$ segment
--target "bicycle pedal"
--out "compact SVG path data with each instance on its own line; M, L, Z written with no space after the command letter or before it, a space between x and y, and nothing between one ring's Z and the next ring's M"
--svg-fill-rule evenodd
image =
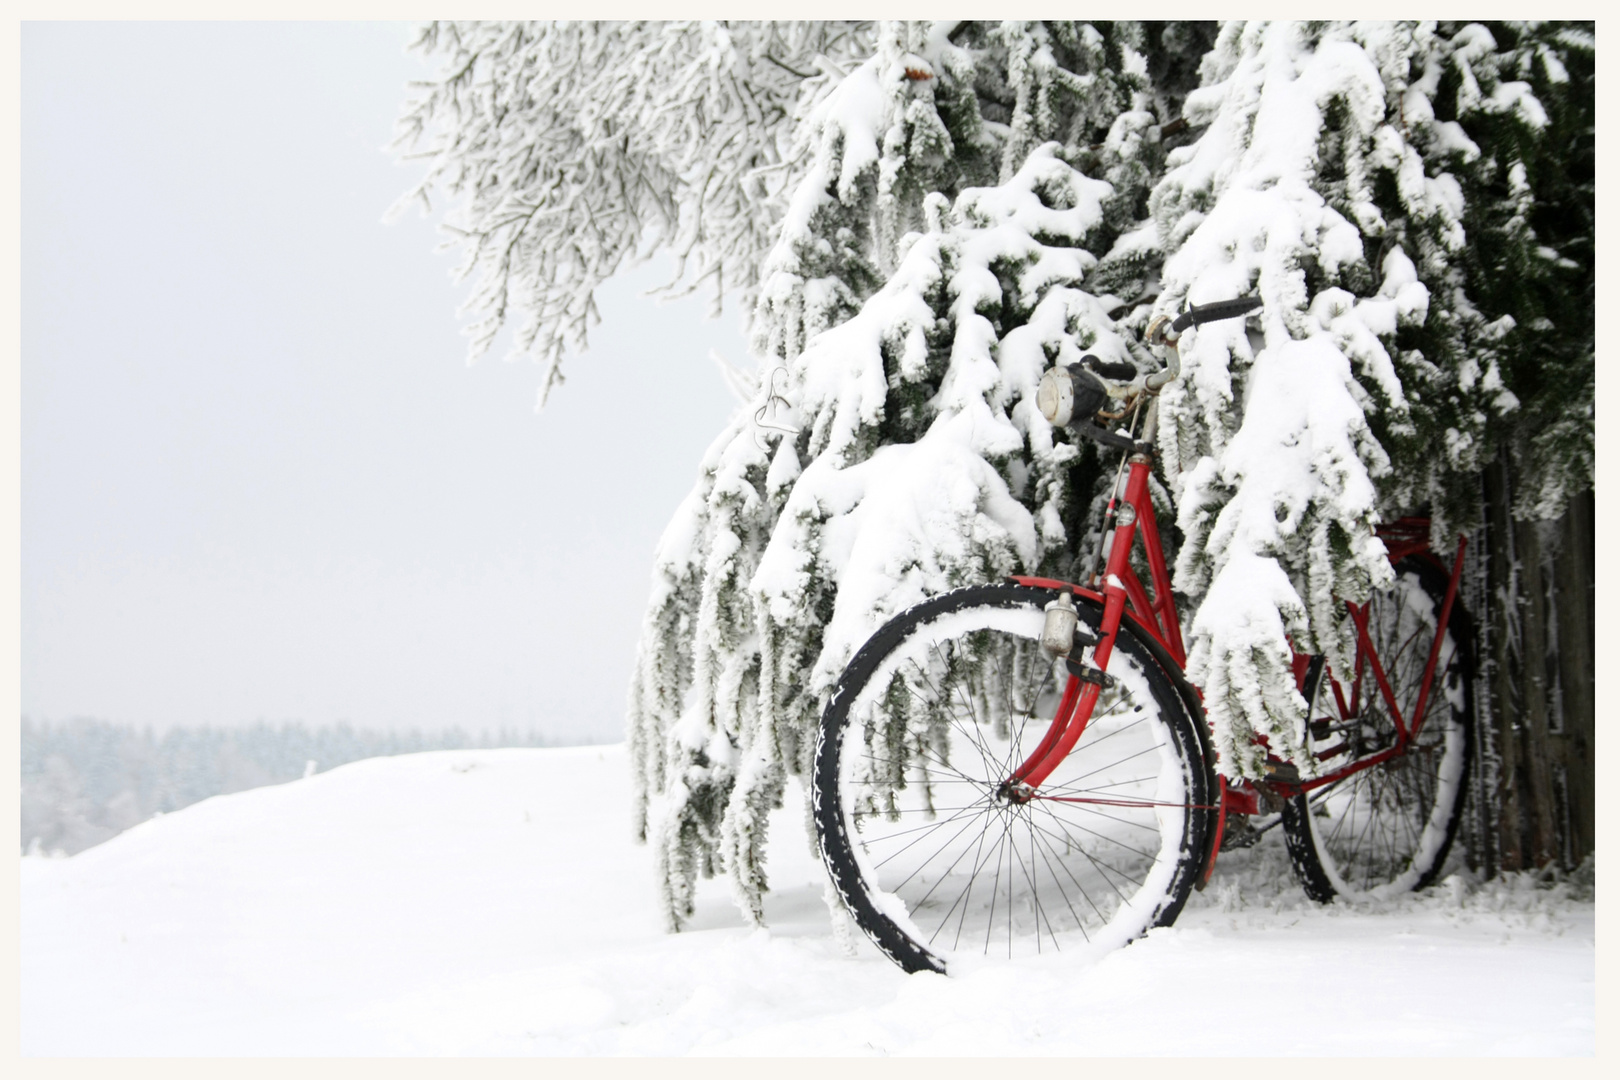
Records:
M1297 766L1291 763L1269 761L1265 763L1268 780L1279 783L1296 784L1300 782L1301 778Z
M1081 661L1071 655L1065 658L1065 665L1070 674L1083 682L1092 683L1103 689L1107 689L1115 685L1116 680L1112 676L1090 664Z
M1230 815L1227 820L1221 840L1220 851L1239 850L1251 847L1258 843L1264 834L1255 828L1246 815Z
M1334 726L1331 719L1324 718L1311 720L1307 726L1312 740L1323 741L1331 737L1334 733Z

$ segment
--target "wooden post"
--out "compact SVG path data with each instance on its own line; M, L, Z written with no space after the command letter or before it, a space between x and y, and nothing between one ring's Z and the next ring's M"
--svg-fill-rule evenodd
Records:
M1489 601L1488 562L1489 538L1483 522L1475 524L1466 552L1462 590L1467 609L1473 614L1474 637L1470 644L1475 676L1471 723L1474 736L1474 753L1471 761L1464 837L1467 844L1469 868L1489 879L1500 870L1498 783L1500 761L1495 730L1488 643L1492 638L1489 621L1493 609Z
M1515 602L1512 541L1504 453L1499 453L1484 472L1486 532L1488 537L1487 586L1490 675L1490 715L1479 718L1493 727L1499 754L1499 771L1496 801L1501 813L1496 825L1498 833L1498 870L1515 872L1523 867L1517 775L1519 758L1513 673L1512 625Z
M1570 832L1567 843L1572 863L1578 865L1595 847L1595 811L1593 581L1591 554L1593 543L1593 493L1589 491L1571 500L1559 525L1560 547L1553 561L1553 588L1557 640L1557 667L1561 691L1564 752L1562 756L1569 798Z
M1547 613L1539 522L1514 521L1514 535L1521 589L1519 599L1521 688L1521 740L1526 788L1531 861L1536 868L1545 867L1559 855L1557 809L1553 787L1552 748L1549 733L1549 699Z

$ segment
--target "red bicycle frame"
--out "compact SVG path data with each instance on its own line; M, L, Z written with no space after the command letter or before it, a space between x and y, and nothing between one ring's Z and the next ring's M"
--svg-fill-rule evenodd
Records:
M1395 744L1316 778L1285 785L1290 795L1315 789L1404 754L1421 729L1444 638L1457 593L1466 547L1466 536L1459 536L1458 548L1419 689L1410 712L1404 715L1369 635L1367 606L1345 602L1357 631L1357 648L1349 700L1344 699L1343 684L1336 678L1331 685L1341 718L1349 719L1360 715L1362 673L1369 669L1396 729ZM1429 550L1426 519L1406 518L1378 531L1385 540L1392 564L1409 555L1419 554L1442 566ZM1421 542L1401 538L1416 528L1423 530Z
M1012 579L1023 585L1070 592L1102 604L1103 616L1092 660L1104 673L1124 620L1158 644L1179 669L1186 661L1181 629L1148 486L1152 460L1146 452L1131 453L1122 493L1116 490L1104 518L1113 525L1099 591L1059 580L1025 576ZM1259 814L1262 795L1281 800L1327 785L1405 753L1421 725L1459 582L1466 539L1461 537L1421 685L1410 712L1403 714L1369 634L1366 606L1346 602L1358 639L1350 697L1347 701L1340 680L1331 685L1342 718L1358 716L1363 672L1369 668L1398 731L1394 746L1340 765L1318 777L1300 781L1268 780L1257 787L1244 780L1232 785L1220 776L1218 814L1200 880L1200 888L1212 872L1228 813ZM1049 730L1028 758L1014 770L1010 782L1033 793L1082 738L1101 691L1101 680L1090 681L1071 674ZM1378 529L1392 563L1419 554L1444 567L1429 551L1427 519L1404 518ZM1150 594L1132 567L1131 552L1140 537L1152 589ZM1302 689L1311 657L1294 655L1296 686Z

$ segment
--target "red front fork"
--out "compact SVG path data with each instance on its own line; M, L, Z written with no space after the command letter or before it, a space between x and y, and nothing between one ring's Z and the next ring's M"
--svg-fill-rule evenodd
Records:
M1124 613L1128 592L1125 582L1134 579L1128 565L1140 506L1151 516L1151 505L1147 499L1148 462L1144 455L1133 455L1124 500L1131 513L1121 515L1123 522L1115 527L1103 580L1104 608L1099 640L1093 650L1092 665L1100 672L1106 671ZM1088 724L1101 691L1100 683L1084 681L1071 674L1054 720L1045 737L1030 756L1012 772L1012 782L1032 789L1038 787L1074 748ZM1168 589L1160 585L1161 600L1169 601ZM1137 606L1147 604L1144 593ZM1173 608L1169 622L1174 625Z

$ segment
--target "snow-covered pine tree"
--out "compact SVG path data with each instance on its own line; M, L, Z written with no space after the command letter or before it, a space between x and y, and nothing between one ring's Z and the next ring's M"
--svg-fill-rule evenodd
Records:
M1566 26L1497 27L1496 34L1524 38L1525 44L1499 49L1490 29L1478 23L1398 26L1419 47L1386 82L1400 97L1399 128L1419 159L1384 183L1413 190L1421 178L1449 204L1439 216L1394 213L1389 234L1399 237L1412 254L1419 278L1431 291L1429 317L1397 331L1397 361L1412 409L1410 427L1393 432L1371 417L1373 428L1390 453L1395 471L1381 486L1387 507L1428 506L1437 544L1480 521L1482 492L1476 478L1506 433L1520 427L1547 432L1545 446L1591 431L1589 411L1581 416L1582 385L1590 386L1590 349L1582 346L1579 326L1590 323L1591 264L1556 253L1556 247L1572 246L1577 257L1592 238L1590 217L1571 196L1574 130L1582 124L1579 101L1591 102L1590 89L1570 88L1563 60L1584 49L1590 57L1590 36ZM1536 388L1551 377L1564 392L1553 414L1544 413ZM1555 516L1570 474L1550 474L1546 508ZM1551 246L1538 241L1530 220L1567 222ZM1589 442L1569 458L1590 483ZM1551 348L1570 353L1555 370L1537 357ZM1563 126L1555 131L1542 98L1554 104ZM1573 415L1560 410L1572 400L1578 405ZM1543 190L1531 191L1532 172ZM1563 318L1545 319L1549 307Z
M1469 304L1454 321L1478 357L1493 360L1516 407L1485 428L1480 453L1484 481L1456 486L1485 497L1475 607L1481 625L1480 734L1485 756L1476 797L1482 805L1470 853L1485 872L1559 861L1571 869L1593 849L1595 769L1591 496L1595 320L1593 258L1594 37L1591 24L1441 24L1444 49L1433 79L1435 113L1453 133L1453 169L1461 182L1469 244L1458 265Z
M1160 308L1255 290L1267 301L1258 337L1227 323L1204 329L1190 344L1186 378L1165 392L1161 442L1185 537L1176 582L1198 605L1190 641L1189 672L1202 686L1224 773L1261 778L1266 752L1253 739L1265 735L1271 752L1310 773L1314 765L1301 753L1304 715L1288 664L1290 644L1346 665L1351 644L1340 601L1361 599L1390 576L1374 522L1426 507L1442 544L1479 519L1478 483L1487 426L1519 405L1505 385L1502 352L1493 346L1512 325L1469 298L1464 183L1455 172L1473 161L1462 129L1434 111L1454 45L1423 23L1227 24L1204 64L1204 86L1187 99L1187 121L1205 129L1196 144L1174 154L1152 202L1168 257Z
M1143 215L1163 105L1180 106L1176 88L1151 88L1143 28L1129 24L891 24L881 26L876 54L831 91L803 125L800 145L813 157L766 266L755 318L755 345L769 367L758 398L715 443L661 547L630 712L641 822L655 851L670 925L689 914L695 877L725 868L744 913L760 919L765 819L791 774L805 775L824 696L858 646L885 618L935 593L1017 571L1070 572L1077 539L1065 519L1093 495L1075 461L1096 452L1051 429L1032 404L1035 382L1053 359L1131 358L1113 315L1131 310L1121 297L1088 291L1087 275ZM1122 258L1118 279L1141 286L1142 274ZM1082 160L1114 185L1075 169Z
M485 353L512 317L517 316L512 354L530 356L544 364L540 401L560 382L563 353L584 350L598 286L618 271L664 249L678 258L672 292L712 287L716 306L732 290L751 305L764 255L774 242L786 198L798 185L802 160L788 151L797 116L872 51L871 24L842 22L633 22L433 22L424 26L413 48L440 59L440 75L420 83L397 123L396 149L428 163L423 179L396 204L393 214L414 203L427 210L435 188L461 200L447 217L445 249L462 249L457 279L476 278L463 310L471 312L469 361Z
M1519 478L1514 491L1514 516L1546 520L1560 516L1569 497L1592 483L1594 302L1592 153L1594 41L1590 24L1440 24L1445 43L1430 78L1438 122L1455 132L1448 141L1465 206L1462 221L1470 240L1461 267L1475 332L1466 343L1519 405L1488 431L1486 443L1509 442Z
M1481 520L1481 471L1499 439L1510 438L1530 480L1521 486L1519 514L1556 515L1566 495L1590 485L1591 438L1590 223L1566 155L1590 127L1590 92L1567 74L1591 56L1590 34L1567 26L1500 27L1506 49L1480 24L1227 24L1203 64L1203 87L1187 99L1187 122L1204 130L1196 144L1172 154L1152 202L1166 259L1160 309L1256 289L1267 302L1258 338L1218 323L1190 343L1186 378L1165 392L1161 442L1185 537L1176 582L1196 603L1188 671L1202 686L1224 773L1260 777L1265 756L1253 736L1309 774L1313 764L1300 753L1303 713L1287 663L1290 643L1344 664L1350 644L1339 601L1362 598L1389 573L1372 523L1422 510L1443 549ZM1533 220L1558 236L1553 246L1539 240ZM1557 102L1555 128L1537 94Z

